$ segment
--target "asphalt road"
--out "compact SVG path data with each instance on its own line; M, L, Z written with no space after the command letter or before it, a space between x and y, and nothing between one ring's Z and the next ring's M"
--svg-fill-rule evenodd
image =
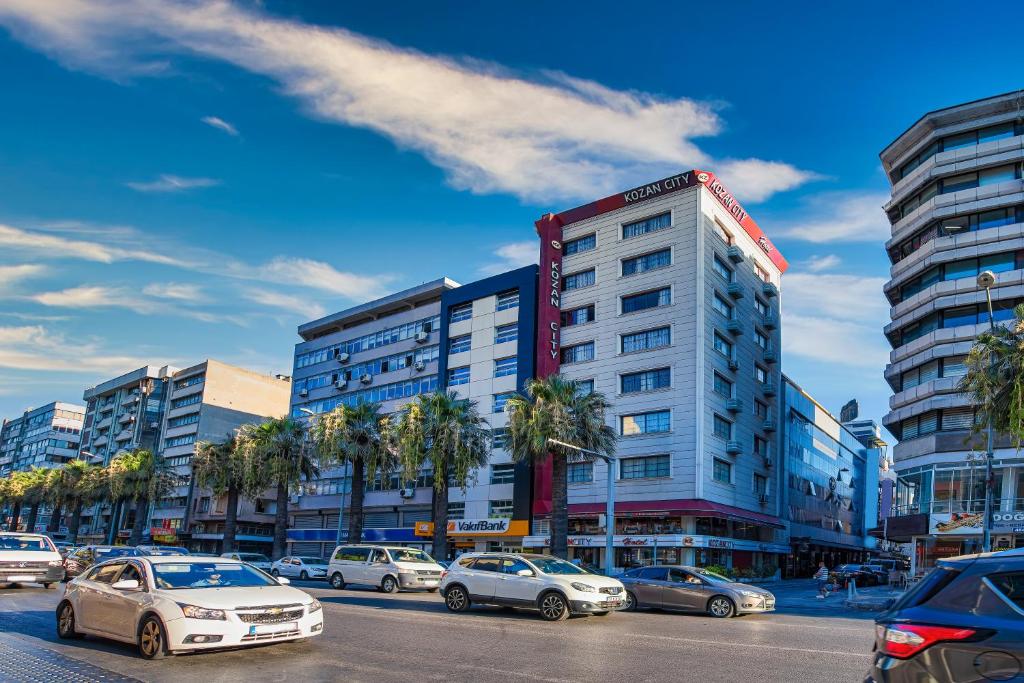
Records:
M466 681L724 681L862 681L871 661L872 621L861 618L779 613L720 620L704 616L642 611L548 623L527 611L511 612L495 608L475 608L467 614L449 614L438 594L401 593L390 595L362 589L335 591L318 583L294 583L321 600L325 611L325 634L304 643L271 645L225 652L178 656L155 662L141 660L130 646L93 638L66 642L56 638L54 611L63 591L31 586L0 590L0 643L46 654L54 653L142 681L200 681L208 683L223 681L363 681L407 683L423 680Z

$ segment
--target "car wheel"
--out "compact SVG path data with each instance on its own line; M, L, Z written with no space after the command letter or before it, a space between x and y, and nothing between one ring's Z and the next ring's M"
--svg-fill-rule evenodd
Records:
M569 607L565 599L561 594L554 592L549 592L541 597L540 604L540 611L542 618L548 621L562 621L568 618L569 614Z
M271 570L271 575L275 578L279 578L280 574L279 570L275 568Z
M300 572L300 577L299 575L300 580L307 581L309 578L308 573L304 570Z
M638 604L636 596L632 592L627 590L625 593L623 609L626 611L634 611L638 608Z
M735 609L731 600L724 596L716 596L709 601L708 606L708 613L712 616L718 618L725 618L733 616Z
M55 585L51 582L46 582L42 584L44 588L45 589L49 589L53 587Z
M381 590L386 593L393 593L397 592L399 588L397 580L389 575L384 577L381 584Z
M445 604L449 611L456 612L464 612L469 609L471 602L467 593L461 586L454 586L447 589L445 596Z
M139 653L143 658L151 660L163 658L166 654L166 641L164 629L159 619L155 616L151 615L144 620L139 629L138 643Z
M332 588L339 590L346 588L346 583L341 573L335 572L330 579L330 584Z
M82 634L78 633L75 629L76 620L73 608L70 602L62 602L57 612L57 632L59 637L63 639L74 639L81 638Z

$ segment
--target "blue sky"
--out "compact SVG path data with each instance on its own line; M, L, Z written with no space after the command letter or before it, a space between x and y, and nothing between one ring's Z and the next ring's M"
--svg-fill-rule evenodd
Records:
M783 283L784 370L830 410L857 396L867 417L881 418L889 396L882 374L888 349L881 332L888 310L880 291L889 267L881 246L889 231L880 207L888 187L876 156L888 142L928 110L1021 88L1019 45L992 30L1024 21L1019 3L989 3L983 12L961 3L817 3L624 6L620 3L487 3L113 2L107 0L0 0L0 403L0 416L53 400L80 400L83 388L144 363L185 365L211 357L268 372L289 372L297 323L443 274L463 282L535 259L533 220L547 210L560 210L645 181L697 166L720 174L793 264Z

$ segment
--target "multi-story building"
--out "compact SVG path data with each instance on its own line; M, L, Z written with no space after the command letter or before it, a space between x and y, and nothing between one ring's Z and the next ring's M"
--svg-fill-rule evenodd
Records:
M780 433L782 471L785 477L781 487L783 508L788 524L791 549L782 571L785 577L810 577L823 560L828 567L863 561L878 544L868 532L878 524L879 470L885 459L884 443L869 437L879 431L871 420L855 420L859 432L867 443L824 408L788 377L783 376Z
M891 198L885 207L893 232L886 246L891 263L891 279L883 288L893 308L885 333L893 349L884 374L893 391L884 425L899 439L892 452L898 474L897 516L887 526L914 544L916 570L932 566L937 558L975 551L980 547L985 490L983 435L971 436L976 413L969 399L956 391L957 384L964 371L964 359L976 336L990 324L985 291L975 282L979 273L990 269L997 277L991 291L996 325L1011 318L1013 306L1024 301L1024 184L1021 177L1024 154L1024 126L1021 93L1010 93L927 113L881 152L881 161L891 183ZM1024 543L1024 459L1003 434L996 437L994 547L1014 547Z
M541 239L541 293L538 306L538 375L559 372L605 394L613 406L609 419L619 435L617 464L610 474L615 478L615 567L659 561L741 568L781 564L789 550L780 505L776 455L779 342L779 286L787 262L724 185L710 172L692 170L541 219L536 225ZM569 473L570 554L594 565L604 567L605 494L608 468L600 463L571 465ZM526 542L537 547L547 543L551 498L535 483L533 534ZM547 476L539 467L536 482Z
M170 377L166 408L160 430L159 453L179 477L180 485L166 497L154 503L150 533L154 540L167 543L181 543L196 551L220 552L226 509L226 496L214 496L211 492L197 488L192 478L191 462L197 443L225 441L242 425L285 415L289 409L291 378L283 375L269 376L209 359L202 363L177 371ZM239 501L236 537L237 547L243 550L269 552L273 538L273 494L265 498Z
M33 466L44 468L57 467L77 457L85 409L83 406L61 402L55 402L27 411L20 417L3 421L0 431L0 477L5 477L18 470L26 470ZM50 508L43 507L37 520L37 527L41 530L49 524ZM9 511L5 508L0 516L6 522Z

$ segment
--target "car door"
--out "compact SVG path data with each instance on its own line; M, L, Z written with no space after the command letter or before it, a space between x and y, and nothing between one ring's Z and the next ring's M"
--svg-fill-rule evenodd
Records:
M99 582L106 579L99 576L101 572L107 571L105 567L93 567L84 571L75 585L75 600L76 620L84 629L98 629L99 617L98 619L99 610L102 609L103 595L100 589Z
M664 598L663 594L667 583L668 569L661 567L645 567L639 571L636 578L632 583L631 589L636 597L638 606L661 608Z
M501 570L500 559L494 556L482 556L477 558L464 574L464 582L473 600L485 601L494 600L497 582Z
M369 579L367 571L367 566L370 555L370 549L366 548L350 547L347 551L345 557L343 573L347 581L357 583L368 583Z
M500 571L496 579L494 597L507 601L533 605L536 601L541 583L534 569L523 560L516 558L507 557L500 560ZM531 572L531 576L521 576L517 573L524 570Z
M113 561L98 567L91 580L89 605L82 612L89 611L87 627L110 634L117 630L115 623L114 591L111 586L126 565L126 561Z
M280 559L278 566L278 570L281 575L291 577L294 573L292 563L292 559L289 555Z
M703 611L707 596L704 581L695 575L678 568L669 568L668 573L668 582L663 592L663 608L674 609L689 611Z
M382 549L371 549L368 560L365 566L366 584L379 586L389 569L390 559L386 551Z
M126 639L133 639L136 633L137 617L143 605L151 600L145 573L143 566L137 561L128 561L121 572L112 583L128 580L136 580L140 586L139 590L120 590L110 587L110 595L105 613L110 618L109 632Z

